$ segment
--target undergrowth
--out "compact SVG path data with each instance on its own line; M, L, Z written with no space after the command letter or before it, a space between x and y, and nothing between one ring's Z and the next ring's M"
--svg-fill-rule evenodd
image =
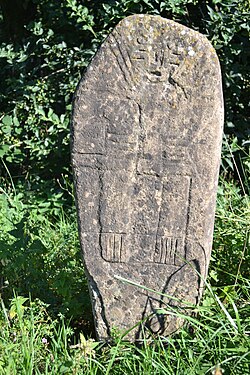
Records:
M145 341L139 345L132 344L126 341L126 335L122 340L118 333L114 335L112 344L97 343L92 339L86 339L82 332L79 337L75 335L73 329L66 324L62 316L53 321L47 313L45 304L38 300L32 301L23 297L19 296L13 298L8 310L1 299L2 306L0 317L1 338L0 345L0 374L7 374L134 374L212 374L215 367L223 369L224 375L248 374L250 369L250 327L249 280L239 278L239 282L235 285L238 291L242 291L247 300L239 293L235 299L228 294L223 300L219 299L220 289L212 288L208 286L201 306L196 309L196 317L187 317L187 325L172 337L154 339L150 342Z
M82 265L77 236L77 228L74 211L55 217L46 217L36 209L22 203L22 195L11 190L7 191L2 190L1 199L0 222L3 229L0 235L1 279L0 346L0 374L154 374L212 374L217 367L217 373L247 375L250 371L250 304L249 255L249 203L247 195L242 194L241 187L222 178L219 186L215 228L214 245L206 289L201 305L197 307L192 317L186 317L186 324L178 333L170 337L154 339L136 345L126 341L126 337L114 331L112 344L99 343L95 341L92 325L87 287ZM164 313L168 314L167 305Z

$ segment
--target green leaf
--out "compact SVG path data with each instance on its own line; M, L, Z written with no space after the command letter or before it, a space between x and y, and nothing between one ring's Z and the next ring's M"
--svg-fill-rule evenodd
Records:
M2 131L6 134L10 134L11 132L11 126L4 126L6 127L2 127Z
M11 126L12 124L12 117L8 115L7 115L5 116L4 116L2 120L3 124L7 126Z
M0 148L0 157L2 157L7 153L9 149L9 145L1 145Z

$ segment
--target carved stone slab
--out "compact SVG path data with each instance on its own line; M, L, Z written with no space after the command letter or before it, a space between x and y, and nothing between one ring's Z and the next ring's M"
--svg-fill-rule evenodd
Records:
M76 91L72 127L72 154L78 210L80 238L92 299L96 330L99 339L109 339L113 326L124 332L144 318L144 322L127 335L129 339L138 339L148 332L161 335L172 334L182 323L182 319L172 314L148 316L163 308L185 309L185 301L195 305L200 299L207 272L211 249L223 122L223 105L220 70L217 57L211 45L204 36L172 21L157 16L135 15L122 20L104 42L89 66ZM118 278L124 278L164 294L160 295L123 282Z

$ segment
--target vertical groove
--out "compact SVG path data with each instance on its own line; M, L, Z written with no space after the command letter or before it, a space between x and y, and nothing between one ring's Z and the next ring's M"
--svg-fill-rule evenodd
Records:
M120 256L119 254L120 259L119 259L121 263L122 261L122 235L120 235Z
M145 138L145 131L143 126L142 117L142 108L140 104L138 103L137 102L139 115L138 120L139 125L138 134L137 148L136 161L136 171L138 174L138 167L139 159L143 152L143 142Z
M160 250L160 256L161 254L160 259L160 263L163 263L163 255L164 241L162 237L160 237L160 241L161 245Z
M112 240L109 234L108 236L108 240L109 244L108 251L108 257L109 261L112 261Z
M103 248L104 252L104 259L108 259L108 248L107 237L106 234L103 241L102 241L104 245L104 250Z
M168 256L168 252L167 239L165 239L165 256L164 263L166 264Z
M103 243L101 239L103 230L102 222L101 217L102 206L103 196L104 185L103 181L103 177L101 173L99 172L98 171L99 185L99 190L100 188L98 203L98 214L97 212L98 217L97 218L99 226L99 250L102 255L103 250L102 243ZM107 258L107 253L106 238L103 245L106 246L106 256Z
M174 263L176 266L176 260L178 249L178 238L176 238L175 245L174 259Z
M169 241L169 258L171 261L172 249L172 239L170 236Z
M190 176L189 181L188 199L187 216L186 225L184 245L184 253L183 255L186 260L187 258L186 250L187 248L187 242L188 230L190 217L191 201L191 195L192 183L192 179Z
M164 255L163 260L164 265L166 263L167 255L168 255L167 240L165 237L163 240Z
M115 261L116 255L115 249L116 251L115 246L115 234L113 234L112 237L112 260Z
M159 233L160 226L161 210L162 203L163 189L163 184L161 180L160 179L161 185L161 189L159 203L159 208L157 220L156 238L155 241L155 248L154 252L156 252L157 242L157 237Z

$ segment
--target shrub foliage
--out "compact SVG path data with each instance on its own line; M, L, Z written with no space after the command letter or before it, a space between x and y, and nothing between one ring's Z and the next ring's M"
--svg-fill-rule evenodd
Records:
M7 166L0 164L0 173L7 175L6 166L13 177L23 178L27 190L35 190L45 201L52 194L62 190L71 174L70 169L69 129L72 95L84 69L100 44L120 19L134 13L145 13L159 15L175 20L205 34L217 50L221 63L223 76L226 112L225 130L228 135L235 134L240 145L247 139L247 119L249 115L248 95L250 90L250 76L247 67L250 52L249 37L250 26L249 19L249 2L245 0L166 0L108 0L104 1L76 0L48 1L29 0L24 2L17 0L1 0L0 30L0 76L2 90L0 94L0 156ZM71 198L65 193L63 198ZM45 184L41 190L41 183Z

